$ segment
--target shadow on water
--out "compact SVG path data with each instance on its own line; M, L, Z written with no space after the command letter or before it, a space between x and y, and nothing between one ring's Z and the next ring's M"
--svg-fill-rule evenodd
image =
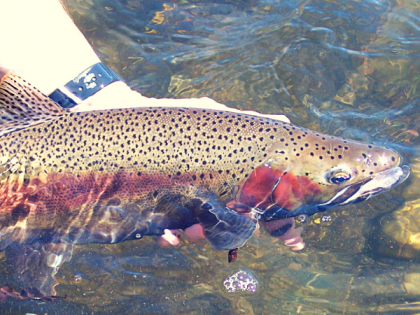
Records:
M347 206L328 213L318 214L303 223L307 248L300 252L293 252L262 232L247 243L235 264L229 266L224 252L215 251L207 244L184 244L174 249L161 249L150 239L111 245L89 245L76 247L72 260L61 268L57 276L59 282L58 293L65 292L69 298L50 303L33 301L9 302L1 305L0 314L32 313L41 314L139 313L144 314L342 314L414 314L420 311L420 269L419 152L420 8L416 1L288 1L254 0L232 1L66 0L73 18L105 62L114 69L135 89L147 96L180 98L206 96L233 107L271 113L285 113L296 124L330 134L386 145L401 151L414 171L409 180L390 193L381 195L361 204ZM252 270L261 285L256 293L244 292L227 293L222 281L241 268ZM7 269L1 255L1 270Z

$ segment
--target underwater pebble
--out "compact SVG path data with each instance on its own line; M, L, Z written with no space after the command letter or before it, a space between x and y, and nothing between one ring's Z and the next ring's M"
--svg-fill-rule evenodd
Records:
M297 219L298 223L306 223L306 222L308 219L309 218L308 215L304 214L299 214L301 215L298 215L296 219Z
M238 290L243 291L249 291L255 293L257 289L259 282L256 277L251 271L241 269L225 279L223 283L227 292L234 292Z
M326 222L330 222L332 221L332 217L329 215L324 215L323 217L322 215L321 222L326 223Z

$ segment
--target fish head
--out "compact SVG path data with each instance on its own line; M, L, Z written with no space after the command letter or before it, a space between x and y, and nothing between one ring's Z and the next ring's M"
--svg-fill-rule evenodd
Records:
M389 148L326 135L304 129L296 129L290 137L283 137L268 148L264 162L253 170L240 189L236 200L256 210L262 220L273 220L305 214L311 215L315 213L324 211L331 207L349 204L362 201L389 189L402 182L409 176L410 170L409 166L401 166L401 156L395 151Z

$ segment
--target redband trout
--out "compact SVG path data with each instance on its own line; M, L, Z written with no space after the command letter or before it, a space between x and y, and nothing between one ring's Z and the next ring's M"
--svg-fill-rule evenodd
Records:
M254 232L258 221L267 222L282 220L301 214L313 214L331 207L365 200L402 182L409 176L409 166L400 166L401 159L398 153L391 149L326 135L285 122L244 114L204 109L172 108L139 108L73 113L66 112L18 76L5 76L0 87L0 250L6 249L8 257L13 257L22 284L36 295L54 295L54 274L63 262L71 257L71 244L95 243L114 243L141 238L148 235L163 235L167 229L186 229L198 224L215 249L232 251L244 245ZM33 270L34 260L42 270ZM282 235L282 231L269 231L274 235Z

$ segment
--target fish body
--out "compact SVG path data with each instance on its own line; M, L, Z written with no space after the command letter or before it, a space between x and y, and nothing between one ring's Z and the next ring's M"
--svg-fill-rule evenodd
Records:
M63 112L35 89L19 78L11 76L2 82L0 97L3 112L0 142L0 249L12 248L15 257L24 251L39 250L38 245L49 255L54 252L55 263L46 266L52 275L65 259L69 244L80 244L93 242L114 243L150 235L162 235L166 229L185 229L200 223L206 237L216 249L233 250L243 245L252 235L258 221L282 220L303 213L313 214L333 206L360 201L394 186L408 177L408 166L400 166L401 159L398 153L391 149L325 135L281 121L243 114L205 109L171 108L140 108L74 113ZM53 280L35 279L30 284L43 294L52 294Z

